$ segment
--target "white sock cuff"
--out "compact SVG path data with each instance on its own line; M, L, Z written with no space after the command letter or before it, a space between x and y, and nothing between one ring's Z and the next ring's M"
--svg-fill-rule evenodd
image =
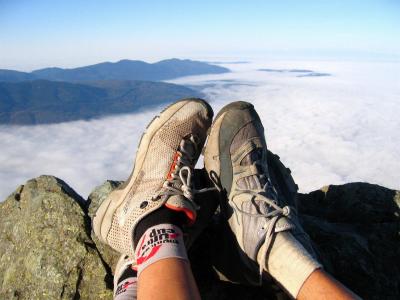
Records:
M188 261L187 252L184 243L182 230L179 227L172 224L158 224L160 225L153 226L146 230L145 232L139 240L135 251L135 255L137 263L137 267L138 277L143 270L150 265L162 259L174 257Z
M296 298L302 286L311 274L311 273L317 269L322 268L322 265L314 258L311 255L291 233L287 231L277 234L266 263L267 269L270 275L276 279L291 295L294 298Z
M114 293L114 300L133 300L137 299L137 277L130 277L121 281L116 287Z

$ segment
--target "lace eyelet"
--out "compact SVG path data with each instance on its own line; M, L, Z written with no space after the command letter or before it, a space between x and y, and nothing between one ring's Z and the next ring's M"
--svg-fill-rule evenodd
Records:
M283 212L282 212L284 216L289 216L291 212L290 207L289 206L285 206L284 208L283 206Z
M148 205L148 201L144 201L140 204L140 208L143 209Z

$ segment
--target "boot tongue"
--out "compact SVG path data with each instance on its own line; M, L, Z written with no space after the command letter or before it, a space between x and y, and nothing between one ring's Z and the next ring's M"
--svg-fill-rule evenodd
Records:
M190 162L189 168L193 169L195 167L191 164L193 164L193 160L196 154L196 150L195 146L191 140L187 139L183 139L180 144L178 151L181 153L183 160ZM182 185L183 185L181 180L180 179L179 175L180 168L184 165L180 164L178 169L175 173L175 175L179 180L175 180L172 182L172 186L176 188L181 189ZM188 176L187 172L183 171L183 177L185 180L187 175Z
M257 190L261 190L263 187L258 176L256 175L251 175L238 179L237 182L237 186L242 189Z
M194 143L188 140L184 139L185 140L182 140L180 145L179 150L185 149L186 155L187 156L186 158L190 160L193 160L196 154L196 149Z
M193 170L194 165L192 167L194 157L196 156L196 148L192 141L188 138L186 138L181 140L178 150L181 154L184 161L190 163L189 167ZM169 185L179 190L181 190L183 184L180 177L180 169L187 164L178 163L178 168L174 173L175 178L169 181ZM184 170L182 176L186 183L187 182L187 178L185 177L189 176L188 172ZM178 194L176 195L168 196L168 198L173 197L184 197Z
M256 148L252 150L241 160L240 165L244 166L248 166L253 164L254 162L263 160L262 159L262 153L263 149L261 148Z
M262 158L263 148L256 148L250 152L241 160L240 165L243 166L252 166L257 169L257 172L259 175L252 175L240 178L237 182L238 187L242 189L261 190L264 186L267 181L265 177L263 178L259 177L264 173L263 167L255 162L262 162Z

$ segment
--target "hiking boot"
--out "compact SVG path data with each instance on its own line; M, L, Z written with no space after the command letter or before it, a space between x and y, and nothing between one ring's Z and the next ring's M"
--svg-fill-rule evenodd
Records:
M212 121L212 108L202 99L186 99L177 102L168 107L149 124L139 143L132 174L125 183L111 193L99 207L93 220L93 229L99 239L121 253L134 257L134 236L136 227L141 220L156 210L164 206L172 210L184 213L191 224L195 224L198 206L194 201L194 195L197 191L193 189L191 179L194 166L200 154L206 138L206 133Z
M281 205L277 192L270 179L267 162L267 149L264 134L264 129L258 115L250 103L242 102L234 102L223 108L216 117L211 128L204 156L205 168L211 179L219 190L225 195L227 201L221 204L221 209L227 219L230 229L235 237L241 259L248 268L253 271L258 267L261 279L261 272L265 271L278 281L294 298L303 283L313 270L320 267L309 252L294 237L292 233L297 231L295 223L291 220L295 217L292 207Z

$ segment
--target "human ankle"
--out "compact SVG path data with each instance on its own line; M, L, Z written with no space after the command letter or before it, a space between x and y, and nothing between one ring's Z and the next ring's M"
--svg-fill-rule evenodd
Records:
M135 252L137 266L138 278L143 270L152 264L162 259L171 258L177 258L188 261L187 252L184 243L182 230L178 226L171 224L158 224L147 229L139 240Z
M287 290L292 297L296 298L303 284L314 270L322 268L322 266L301 244L289 231L284 231L276 234L272 245L268 253L265 256L265 245L263 245L258 253L257 258L258 263L263 266L263 269L269 273L283 288Z

